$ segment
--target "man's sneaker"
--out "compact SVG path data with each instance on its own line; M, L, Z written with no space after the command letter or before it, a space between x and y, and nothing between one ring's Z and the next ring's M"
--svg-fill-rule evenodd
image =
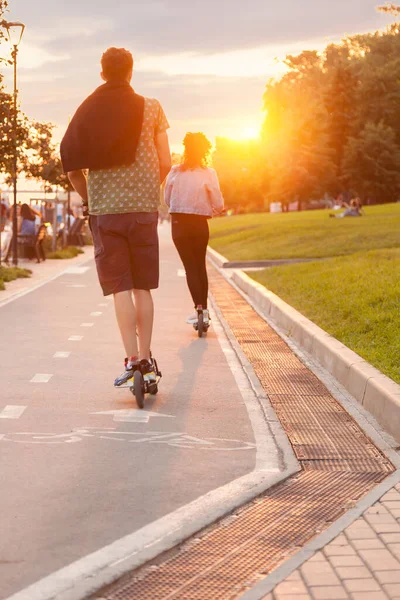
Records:
M191 315L186 319L186 323L187 323L191 325L195 325L198 321L198 315L197 311Z
M138 361L126 358L125 357L124 368L124 372L120 376L115 379L114 384L115 387L119 387L123 385L133 378L135 370L137 370L138 366Z
M147 360L148 359L142 359L140 362L140 369L143 376L145 382L149 385L155 384L157 382L156 375L153 363L152 362Z
M207 309L203 309L203 323L205 327L209 327L210 318L209 314L209 310Z

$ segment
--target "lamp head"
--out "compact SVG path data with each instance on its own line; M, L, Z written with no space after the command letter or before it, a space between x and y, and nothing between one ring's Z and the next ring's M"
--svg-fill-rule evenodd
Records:
M19 45L23 35L25 29L25 25L21 22L17 21L12 22L2 21L1 25L5 29L7 33L7 37L9 41L14 47Z

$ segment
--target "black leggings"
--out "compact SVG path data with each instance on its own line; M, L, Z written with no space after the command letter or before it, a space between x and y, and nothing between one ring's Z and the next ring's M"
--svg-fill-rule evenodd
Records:
M208 279L206 267L206 253L209 237L208 220L206 216L190 214L176 214L171 214L172 234L173 240L185 268L187 281L188 285L195 307L200 305L205 309L207 308L208 288Z

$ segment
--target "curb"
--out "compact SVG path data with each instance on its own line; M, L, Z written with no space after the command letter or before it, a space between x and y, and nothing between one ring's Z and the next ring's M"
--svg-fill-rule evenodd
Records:
M284 333L288 337L293 340L306 352L328 371L368 412L374 416L383 429L400 442L400 386L342 343L319 327L273 293L260 284L253 280L241 270L234 270L231 276L231 281L254 302L264 314L270 318ZM220 268L228 262L226 258L208 247L208 256L213 263Z

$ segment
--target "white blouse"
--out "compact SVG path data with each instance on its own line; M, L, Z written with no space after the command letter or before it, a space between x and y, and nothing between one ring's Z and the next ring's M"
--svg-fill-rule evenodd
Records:
M224 207L224 200L221 192L217 175L214 169L210 168L201 168L182 170L179 164L173 167L168 176L165 188L165 201L168 207L170 213L175 213L196 214L210 217L220 213Z

